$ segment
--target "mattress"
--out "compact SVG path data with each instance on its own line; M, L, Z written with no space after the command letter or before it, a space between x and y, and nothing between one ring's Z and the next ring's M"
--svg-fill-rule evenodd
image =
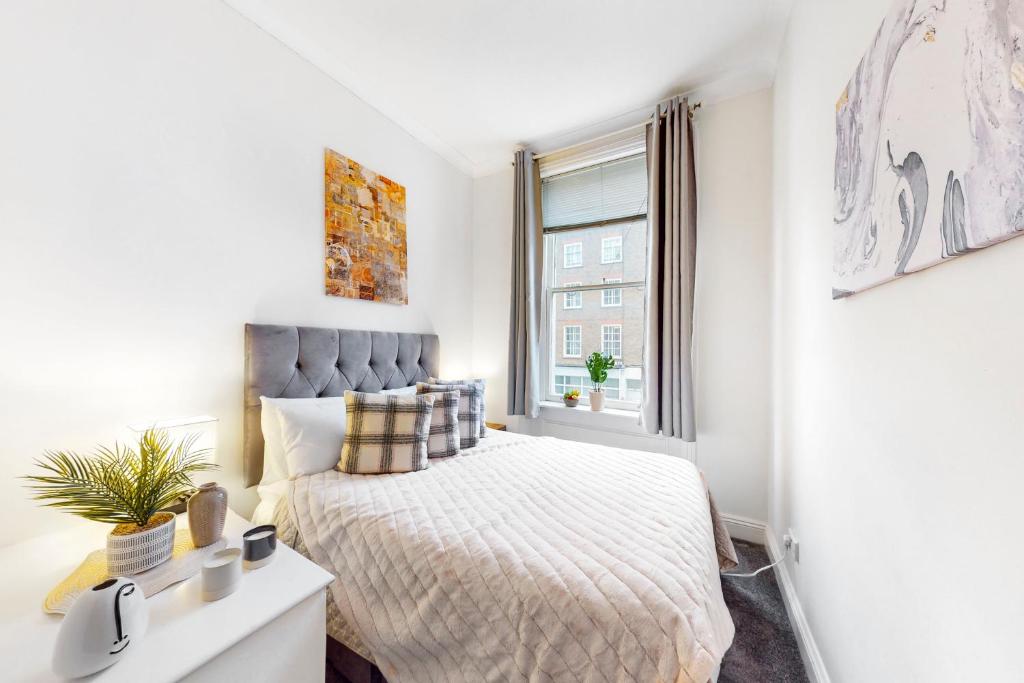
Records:
M452 458L432 460L426 471L393 475L352 475L331 471L296 479L274 513L280 538L335 575L328 607L328 633L374 663L391 683L407 681L710 681L733 638L734 627L722 596L719 568L735 561L731 545L713 511L701 475L691 463L679 458L568 441L492 432L479 446Z

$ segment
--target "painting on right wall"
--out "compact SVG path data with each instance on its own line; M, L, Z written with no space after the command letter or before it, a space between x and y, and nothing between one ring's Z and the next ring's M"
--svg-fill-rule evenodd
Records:
M896 0L836 106L835 213L833 252L833 298L840 298L1021 234L1024 229L1024 0Z

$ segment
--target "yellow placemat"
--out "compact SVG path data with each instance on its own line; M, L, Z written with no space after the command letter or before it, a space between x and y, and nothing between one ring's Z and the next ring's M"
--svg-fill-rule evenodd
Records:
M226 541L223 537L211 545L200 548L195 548L188 528L176 531L171 558L147 571L130 577L140 588L147 598L173 584L189 578L198 572L207 556L226 547ZM43 609L49 613L65 614L78 596L83 592L109 578L105 549L99 549L88 554L81 564L67 577L51 590L44 600Z

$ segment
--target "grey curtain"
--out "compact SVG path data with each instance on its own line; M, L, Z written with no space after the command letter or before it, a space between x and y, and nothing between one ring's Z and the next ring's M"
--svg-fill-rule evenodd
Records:
M649 225L643 382L640 420L647 432L694 441L696 437L692 380L691 346L694 299L696 242L696 188L692 136L687 99L674 98L666 103L659 105L647 130L649 193Z
M529 150L520 150L515 153L514 169L513 256L512 260L509 338L508 391L508 415L539 416L540 398L540 329L542 258L542 227L539 192L539 171Z

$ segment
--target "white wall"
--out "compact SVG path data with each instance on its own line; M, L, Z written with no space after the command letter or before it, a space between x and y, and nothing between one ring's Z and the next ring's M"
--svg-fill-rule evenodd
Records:
M510 159L508 168L492 175L473 179L473 303L472 318L474 327L472 364L474 373L489 380L485 394L487 420L507 423L510 429L518 429L518 419L507 415L507 390L508 340L511 287L512 227L514 178Z
M706 475L721 510L758 519L766 519L770 445L770 259L771 169L771 93L766 90L707 105L700 111L695 129L699 200L698 277L695 318L695 388L698 411L697 462ZM520 431L693 457L693 451L679 440L643 435L633 419L608 414L596 425L587 410L543 409L540 423L506 417L506 379L513 178L511 168L474 181L474 317L475 333L474 368L489 379L488 419L507 420Z
M805 0L794 11L775 87L774 119L775 137L775 444L772 524L778 535L793 527L801 542L801 563L789 565L802 603L833 681L897 681L1024 680L1024 666L1019 653L1024 621L1024 591L1020 577L1024 548L1019 541L1024 432L1024 326L1019 295L1024 287L1024 240L1014 240L836 302L830 300L835 103L878 27L891 1L845 2Z
M698 173L698 241L694 331L695 404L697 411L697 459L722 512L762 520L767 518L771 438L770 272L771 228L772 95L769 89L703 107L695 116L696 162Z
M471 180L225 4L212 0L142 3L124 2L3 3L0 13L0 151L0 316L0 388L0 468L0 518L6 520L1 544L70 522L68 516L35 508L14 476L32 471L31 461L46 448L85 448L117 437L126 423L209 412L220 419L217 459L225 469L215 477L228 484L232 507L248 513L255 494L242 491L240 459L244 322L280 323L440 333L445 374L467 372L472 349L472 277L465 265L470 255ZM410 305L403 307L332 298L323 295L323 150L326 145L407 186Z

